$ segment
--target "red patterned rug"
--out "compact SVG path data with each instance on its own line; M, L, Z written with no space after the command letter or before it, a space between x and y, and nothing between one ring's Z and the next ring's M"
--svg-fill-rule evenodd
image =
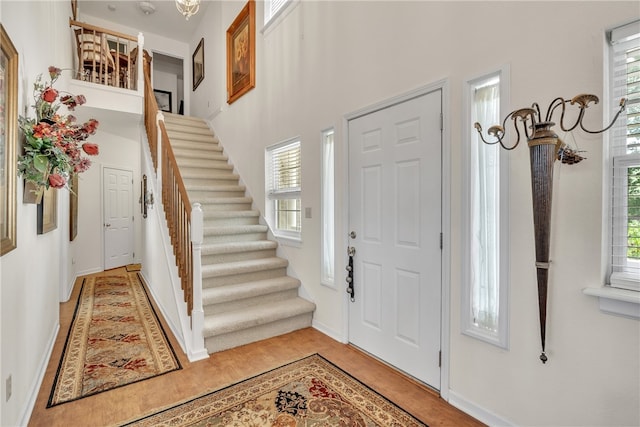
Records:
M311 426L323 427L334 426L382 426L409 427L426 425L320 356L316 354L222 389L207 394L131 422L126 426L226 426L247 427L267 426L278 427Z
M181 366L153 307L140 277L136 272L92 277L84 279L72 321L47 406L51 407L176 370Z

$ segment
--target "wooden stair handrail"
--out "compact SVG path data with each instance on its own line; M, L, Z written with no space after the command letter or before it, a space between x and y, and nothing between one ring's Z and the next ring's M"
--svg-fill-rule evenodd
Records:
M192 206L176 161L163 120L157 120L158 114L158 109L149 77L145 71L144 75L145 87L145 126L150 147L154 168L158 173L158 159L160 164L160 172L162 184L162 200L172 245L180 278L188 315L191 316L193 308L193 249L191 239L191 216ZM160 143L160 153L158 153L158 139ZM159 127L160 135L156 132Z
M118 38L124 39L136 42L139 41L137 37L118 32L114 31L101 27L89 24L74 20L71 18L69 18L69 25L74 26L81 27L85 29L93 32L93 31L102 33L114 36Z

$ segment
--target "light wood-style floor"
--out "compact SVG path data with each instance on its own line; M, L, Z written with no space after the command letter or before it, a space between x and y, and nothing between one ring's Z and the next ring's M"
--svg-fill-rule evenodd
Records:
M318 353L432 427L439 426L482 426L483 424L449 405L433 391L413 381L349 345L342 344L311 328L214 354L207 360L190 363L165 325L166 329L184 369L47 409L46 405L77 300L81 279L77 280L72 297L60 307L60 331L28 426L102 426L118 424L243 380L311 354Z

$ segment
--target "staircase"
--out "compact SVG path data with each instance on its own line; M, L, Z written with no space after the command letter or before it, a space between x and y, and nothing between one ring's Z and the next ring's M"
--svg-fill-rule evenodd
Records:
M260 213L252 208L252 199L246 196L244 186L239 184L239 176L235 174L217 138L202 119L164 113L166 130L191 203L201 203L204 216L204 239L202 249L202 294L204 313L204 335L207 352L212 353L282 334L310 326L315 304L298 297L299 280L288 276L286 272L288 261L276 256L277 243L267 239L267 226L259 224Z

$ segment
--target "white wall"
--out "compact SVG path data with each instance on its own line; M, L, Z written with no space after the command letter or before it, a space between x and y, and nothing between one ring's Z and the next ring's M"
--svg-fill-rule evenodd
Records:
M177 105L179 104L178 95L178 82L177 75L173 73L166 72L159 69L154 64L153 81L153 88L166 91L171 92L171 113L178 113Z
M58 228L44 235L36 235L36 205L22 203L23 193L22 179L18 179L17 189L17 248L0 258L1 327L0 380L2 385L0 425L19 425L30 412L29 406L37 389L39 378L46 366L48 355L59 324L59 299L75 276L74 268L66 258L66 252L74 250L68 239L69 200L63 189L58 191ZM67 20L71 6L66 2L26 2L4 1L0 5L3 25L19 54L19 113L24 114L25 108L33 104L32 93L33 83L37 75L46 72L49 65L55 65L61 68L71 68L71 51ZM12 379L12 394L8 401L5 394L5 382L10 375ZM65 77L55 85L59 89L67 89L68 82Z
M341 282L337 291L320 285L320 130L336 126L337 183L345 183L345 145L342 120L345 114L446 77L450 89L445 121L450 137L451 163L444 165L451 175L451 196L450 335L450 391L457 401L468 403L504 421L520 425L640 425L640 329L638 321L602 314L596 300L581 293L585 286L601 286L602 208L602 136L574 135L589 160L557 172L559 180L555 196L547 338L548 364L539 362L539 336L528 152L524 146L511 153L510 189L511 250L511 350L502 350L460 334L461 236L461 139L468 129L462 129L462 90L465 80L509 63L511 71L511 108L525 107L536 101L544 106L557 96L571 97L582 92L603 94L604 30L640 17L637 2L302 2L276 27L256 36L256 87L229 107L226 103L224 34L244 2L223 2L208 11L190 44L192 51L204 35L205 39L206 78L193 96L191 107L195 115L213 119L214 128L260 209L264 210L264 147L296 135L302 138L302 205L313 210L313 219L303 219L302 248L286 248L290 263L317 304L313 325L336 337L346 337L344 310L346 299ZM345 227L344 185L338 184L337 247L343 247ZM603 123L601 104L588 109L587 126L597 128ZM262 29L262 2L257 2L257 30ZM343 271L345 254L338 250L336 271Z

